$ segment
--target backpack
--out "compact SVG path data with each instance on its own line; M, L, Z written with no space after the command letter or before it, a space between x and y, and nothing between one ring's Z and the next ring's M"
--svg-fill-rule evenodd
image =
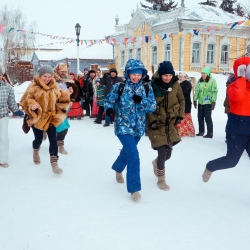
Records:
M120 100L120 96L122 95L125 85L126 81L124 81L120 83L118 90L118 101ZM149 91L149 87L148 83L143 81L142 83L144 87L146 95L147 98L148 96Z

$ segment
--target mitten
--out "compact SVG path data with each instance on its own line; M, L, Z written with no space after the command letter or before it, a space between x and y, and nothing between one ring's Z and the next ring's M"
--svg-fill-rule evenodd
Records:
M19 110L15 112L13 112L13 116L24 116L24 112L20 110Z
M106 115L109 116L111 116L112 115L114 111L113 108L108 108L106 111Z
M212 102L211 106L211 110L214 110L215 106L216 103L214 102Z
M140 102L141 104L142 98L142 97L137 95L133 95L133 98L134 102L139 104Z
M238 77L245 77L246 73L246 65L242 64L244 65L240 65L238 68L237 73Z
M197 101L194 101L193 104L196 110L197 106Z
M158 128L157 123L158 122L154 121L150 124L150 128L153 130L156 130Z
M180 124L183 119L182 117L177 117L175 122L175 126L177 124Z

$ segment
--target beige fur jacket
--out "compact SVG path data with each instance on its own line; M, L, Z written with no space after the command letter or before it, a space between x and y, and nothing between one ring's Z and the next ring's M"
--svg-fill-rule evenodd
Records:
M28 126L33 126L41 130L47 131L47 130L51 124L56 127L66 118L66 112L69 106L70 100L70 95L67 90L60 90L56 81L52 78L49 84L47 85L41 80L39 76L36 76L22 97L20 103L20 107L21 105L23 110L28 116L27 122ZM38 104L38 109L34 110L31 109L34 104Z

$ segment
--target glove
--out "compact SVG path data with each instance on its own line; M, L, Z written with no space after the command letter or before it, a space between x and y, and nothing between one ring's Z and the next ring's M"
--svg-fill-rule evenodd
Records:
M175 123L175 125L180 124L183 119L182 117L177 117Z
M158 126L157 127L157 123L158 122L154 121L150 124L150 128L153 130L157 130Z
M211 106L211 110L214 110L215 106L216 103L214 102L212 102Z
M193 103L195 110L197 107L197 101L194 101Z
M24 112L20 110L19 110L15 112L13 112L13 116L24 116Z
M114 111L113 108L108 108L106 111L106 115L109 116L111 116L112 115Z
M138 104L141 103L142 99L142 97L137 95L133 95L133 98L134 102Z
M240 65L238 68L237 73L238 77L245 77L246 73L246 65L242 64L244 65Z

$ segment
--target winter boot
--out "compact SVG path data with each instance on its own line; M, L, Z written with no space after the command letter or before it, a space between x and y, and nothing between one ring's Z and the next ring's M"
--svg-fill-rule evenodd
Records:
M2 163L1 162L0 167L7 168L9 167L8 163Z
M171 188L166 184L165 179L165 169L161 170L158 170L157 168L157 175L158 179L157 186L162 190L167 191Z
M133 201L137 202L140 201L141 197L141 193L140 195L139 191L131 193L131 197Z
M208 182L212 174L212 172L210 172L206 167L202 176L203 182Z
M61 140L57 141L59 152L59 153L67 155L68 153L64 148L64 140Z
M38 149L34 149L33 147L33 159L34 163L38 165L39 163L40 165L40 158L39 154L40 146Z
M156 159L152 161L153 169L155 176L158 177L157 174L157 164L158 156Z
M56 156L50 156L50 160L52 168L52 171L56 174L62 174L63 170L62 169L58 167L58 157Z
M124 183L124 181L122 173L116 172L116 181L119 183Z
M43 140L44 142L47 138L47 134L46 131L43 131Z

